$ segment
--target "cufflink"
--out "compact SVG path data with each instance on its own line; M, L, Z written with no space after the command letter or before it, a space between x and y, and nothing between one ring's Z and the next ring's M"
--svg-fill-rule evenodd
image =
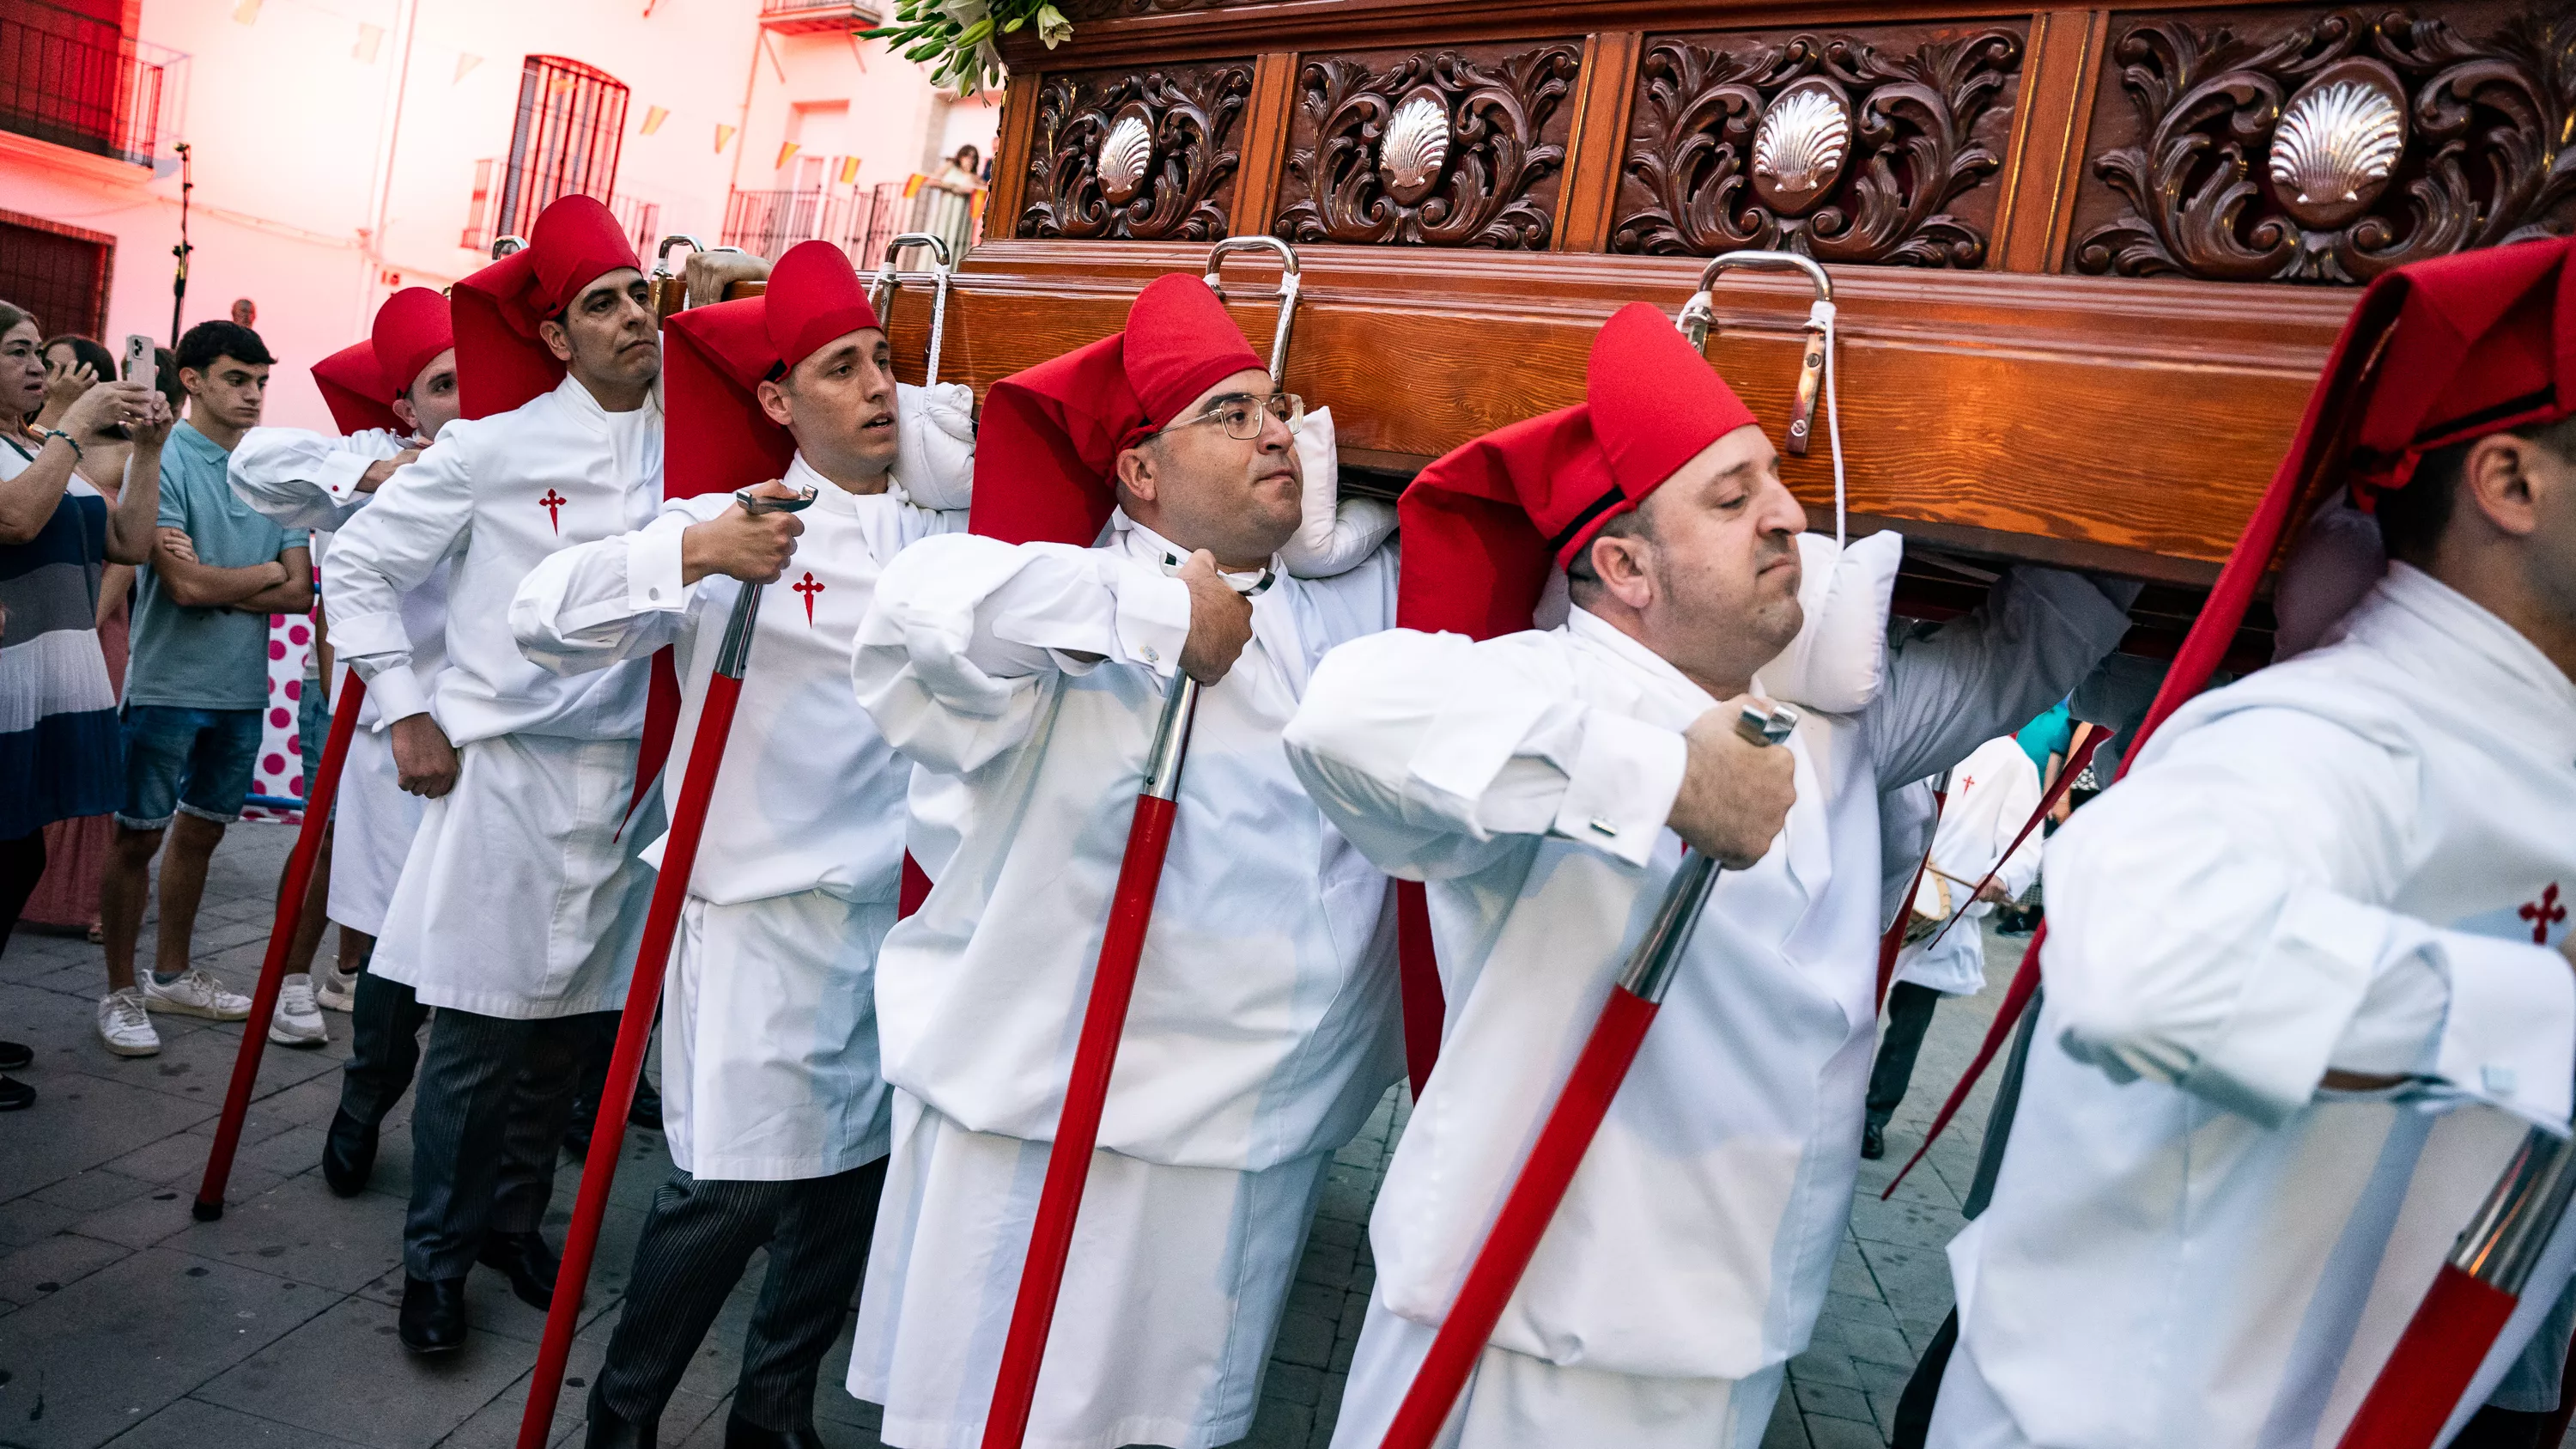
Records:
M648 598L657 601L662 597L662 591L657 587L648 588Z
M1158 650L1152 646L1143 646L1141 653L1142 659L1149 664L1158 664L1160 658Z
M2514 1095L2517 1085L2517 1073L2511 1066L2488 1065L2481 1069L2481 1078L2484 1088L2490 1095L2504 1097Z
M1620 830L1616 823L1605 817L1595 817L1588 822L1588 828L1607 838L1615 839L1619 836Z

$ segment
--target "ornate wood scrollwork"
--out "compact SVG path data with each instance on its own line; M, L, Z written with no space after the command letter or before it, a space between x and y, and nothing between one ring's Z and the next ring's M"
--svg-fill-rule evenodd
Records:
M1129 72L1048 74L1041 79L1027 173L1031 201L1018 217L1018 237L1208 241L1224 237L1240 150L1236 131L1253 88L1253 68L1248 62L1204 62Z
M1400 243L1538 250L1551 240L1568 118L1560 112L1582 65L1580 46L1562 42L1493 57L1454 50L1387 58L1361 56L1320 59L1302 66L1298 79L1300 110L1273 232L1295 243Z
M1983 195L1973 209L1953 206L1999 169L1995 146L2008 127L2025 45L2019 31L1997 28L1929 37L1904 54L1853 36L1801 33L1777 42L1747 35L1656 39L1643 56L1611 250L1636 254L1710 253L1746 247L1795 250L1825 261L1972 268L1984 264L1994 202Z
M2404 263L2576 225L2576 149L2564 142L2576 113L2576 10L2543 6L2509 19L2484 39L2466 38L2447 21L2403 10L2335 11L2252 32L2190 18L2144 20L2120 35L2111 54L2134 115L2127 141L2097 154L2091 170L2123 205L2117 215L2081 233L2070 258L2073 270L2136 276L2166 274L2217 280L2359 283Z

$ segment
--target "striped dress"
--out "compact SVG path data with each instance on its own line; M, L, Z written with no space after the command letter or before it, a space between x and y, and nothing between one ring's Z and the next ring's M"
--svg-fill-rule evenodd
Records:
M94 625L105 558L108 505L96 490L75 477L43 530L27 544L0 547L0 605L7 613L0 635L0 840L16 840L58 820L107 813L120 804L122 761L115 697ZM32 463L33 450L24 439L0 436L0 478L14 477Z

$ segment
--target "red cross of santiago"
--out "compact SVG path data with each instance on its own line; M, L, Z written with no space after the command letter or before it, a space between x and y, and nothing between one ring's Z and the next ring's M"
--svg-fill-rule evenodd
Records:
M803 573L802 580L791 587L802 596L809 627L813 625L816 598L827 586L815 578L811 571Z
M570 501L549 488L544 496L536 501L549 512L550 524L556 534L560 533L560 509Z
M2567 918L2569 908L2559 900L2560 888L2554 881L2546 887L2537 901L2521 905L2518 914L2521 919L2532 922L2534 944L2547 944L2549 930L2552 925Z

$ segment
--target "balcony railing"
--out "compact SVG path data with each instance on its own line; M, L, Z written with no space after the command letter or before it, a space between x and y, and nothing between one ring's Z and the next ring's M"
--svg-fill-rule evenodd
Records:
M114 25L37 0L18 0L0 20L0 129L140 166L150 166L170 150L187 55L124 36Z
M880 7L865 0L761 0L760 22L764 29L783 34L862 30L880 24Z
M475 162L475 179L469 203L468 220L460 239L461 246L487 252L498 234L496 227L501 200L498 184L502 163L498 158L484 158ZM660 204L613 192L600 197L623 228L640 255L650 256L661 236ZM526 212L529 219L558 197L532 198Z
M962 256L978 237L983 192L968 196L931 185L918 175L905 183L889 182L841 193L830 188L735 191L730 195L721 241L773 260L801 241L823 239L840 247L858 270L867 271L882 265L888 239L901 232L926 231L949 239L953 254Z

